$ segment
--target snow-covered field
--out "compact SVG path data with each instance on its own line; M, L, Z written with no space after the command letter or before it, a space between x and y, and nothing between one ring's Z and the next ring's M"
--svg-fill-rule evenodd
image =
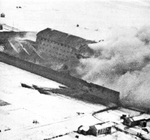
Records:
M69 132L76 131L80 125L85 125L89 126L100 122L106 119L105 116L111 120L117 120L119 115L120 115L124 112L116 111L116 115L111 113L106 113L103 117L97 116L98 119L92 117L91 113L95 111L100 110L106 107L102 105L95 105L76 100L68 97L57 95L51 94L53 95L44 95L32 89L28 89L21 87L20 83L25 83L29 85L35 84L40 86L49 87L58 87L60 84L23 70L17 68L0 62L0 99L9 103L11 105L0 106L0 128L1 132L0 135L0 139L4 140L15 139L13 140L20 139L31 139L35 140L39 139L40 140L46 138L50 138L57 135L64 134ZM134 139L134 137L125 134L118 131L117 133L100 138L102 139L116 139L116 137L123 139ZM75 139L76 134L70 133L69 135L57 139ZM99 138L91 136L85 137L87 136L80 136L80 140L87 139L91 139L95 140ZM81 115L77 114L81 112Z
M25 71L3 63L0 63L0 99L10 103L10 105L2 106L0 108L0 125L2 132L0 135L1 139L8 139L13 136L16 138L16 136L21 137L22 134L27 135L23 133L29 133L30 136L30 130L34 128L40 128L37 130L35 129L34 131L44 131L44 136L47 132L52 134L50 136L70 131L76 130L81 123L86 124L86 123L90 124L98 122L97 120L89 116L88 114L100 109L105 108L104 106L100 105L94 105L86 103L62 96L54 95L43 95L38 92L31 89L27 89L20 86L21 82L26 83L30 85L35 84L46 87L50 87L54 88L59 86L60 84L33 74ZM54 128L48 132L43 130L47 128L46 126L51 127L53 126ZM76 112L82 112L88 115L79 116ZM3 132L6 127L8 127L11 129L10 132ZM33 124L33 120L37 120L39 123L37 124ZM61 126L60 130L57 128ZM84 117L86 119L80 119Z
M101 39L105 39L108 35L113 29L117 29L119 27L124 27L131 28L129 27L139 28L144 25L149 25L150 21L150 8L149 10L150 5L149 0L70 0L20 0L0 0L0 13L5 13L6 17L1 19L0 23L1 22L8 24L23 30L32 31L40 31L40 30L48 27L64 31L69 33L78 35L87 38L95 39L99 40ZM79 28L75 28L77 24L79 24ZM17 8L17 6L21 6L21 8Z

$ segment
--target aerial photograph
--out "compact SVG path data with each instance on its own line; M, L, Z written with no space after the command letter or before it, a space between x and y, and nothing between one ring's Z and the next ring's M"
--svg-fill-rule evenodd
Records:
M0 140L82 140L150 140L150 0L0 0Z

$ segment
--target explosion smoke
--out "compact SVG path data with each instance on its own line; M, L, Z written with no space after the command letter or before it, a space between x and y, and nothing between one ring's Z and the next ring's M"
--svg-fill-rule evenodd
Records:
M150 92L149 94L150 88L150 27L146 26L148 27L143 27L139 30L135 28L125 29L122 28L111 30L112 35L107 38L104 43L99 43L92 45L88 45L95 51L95 55L91 58L85 59L80 60L80 64L77 68L78 73L81 75L84 80L98 84L120 91L120 98L123 104L127 104L133 106L143 107L150 108Z

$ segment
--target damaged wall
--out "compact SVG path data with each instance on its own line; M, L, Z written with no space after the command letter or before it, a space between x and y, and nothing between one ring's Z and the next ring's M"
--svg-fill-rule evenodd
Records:
M57 82L72 88L77 88L83 90L85 90L87 94L91 94L96 96L108 102L112 102L118 104L119 104L119 92L114 91L109 89L95 84L89 83L86 82L86 81L70 76L70 75L55 71L49 68L48 68L38 65L22 60L18 58L16 58L12 56L10 56L4 53L0 52L0 61L17 67L31 72L39 75Z

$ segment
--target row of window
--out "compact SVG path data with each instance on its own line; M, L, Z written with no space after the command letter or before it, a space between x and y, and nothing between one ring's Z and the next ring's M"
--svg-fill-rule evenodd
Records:
M70 53L65 53L65 51L61 49L62 50L58 49L53 50L55 49L44 48L41 48L40 51L44 52L48 52L46 53L55 57L59 57L64 59L68 59L70 57Z
M54 54L54 56L58 58L62 58L65 59L66 58L67 60L68 56L68 55L63 54L59 52L53 52L55 53L51 53L49 54Z
M66 58L58 56L60 55L49 54L50 57L54 59L54 61L66 61L68 59Z
M98 130L98 134L103 134L112 132L111 131L111 127L109 127L102 129Z
M37 41L37 43L42 44L42 42L49 43L57 44L57 45L69 48L71 47L62 43L59 43L55 41L49 39L43 38L38 38Z
M72 54L74 52L70 51L70 49L63 48L59 46L55 45L45 44L47 45L40 45L39 49L42 50L48 51L51 52L60 51L58 52L64 53L68 55L68 54Z

